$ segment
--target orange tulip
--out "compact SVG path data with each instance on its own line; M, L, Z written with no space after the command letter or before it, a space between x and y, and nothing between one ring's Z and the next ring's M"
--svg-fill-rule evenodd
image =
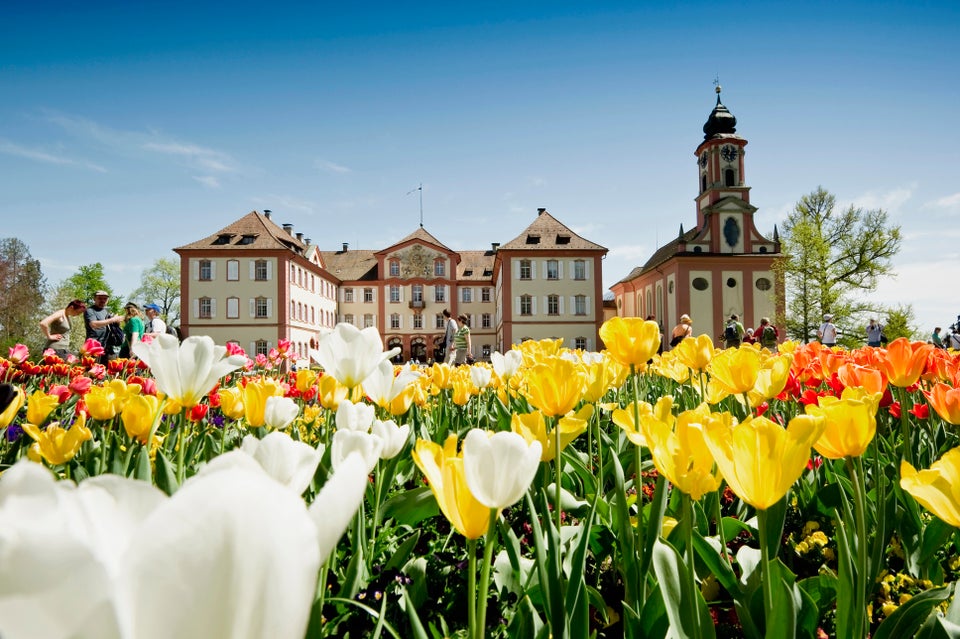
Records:
M953 425L960 425L960 388L954 388L942 383L937 383L930 392L924 390L924 394L927 398L930 404L941 418Z
M888 345L885 359L882 365L891 385L899 387L908 387L916 383L925 369L929 353L933 350L934 346L923 342L911 342L905 338L898 338Z
M887 385L887 381L886 376L883 370L857 364L851 362L841 365L838 370L838 377L845 387L859 387L871 393L882 393L885 389Z

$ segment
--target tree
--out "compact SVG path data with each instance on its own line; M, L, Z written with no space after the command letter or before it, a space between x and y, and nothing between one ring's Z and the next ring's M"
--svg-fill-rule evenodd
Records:
M38 324L42 316L42 307L46 285L39 260L34 259L25 243L16 238L5 238L0 241L0 288L4 295L3 303L0 307L0 348L5 352L7 348L17 343L24 343L31 347L40 346L41 333Z
M906 337L912 341L919 339L926 339L925 337L921 337L922 333L914 326L915 319L913 307L909 305L900 305L886 310L886 320L884 326L884 334L889 341L902 337Z
M778 259L774 267L785 283L787 316L785 325L789 336L806 342L815 337L824 313L833 313L841 344L857 345L862 340L860 318L869 309L865 303L856 299L856 294L874 290L880 278L892 272L892 257L899 251L901 240L901 227L889 224L887 213L881 209L867 210L852 205L841 211L836 210L835 196L819 186L815 191L802 197L786 220L781 237L782 258Z
M165 258L160 258L148 269L142 273L140 286L133 292L132 297L146 303L154 303L161 307L161 317L167 325L179 324L180 314L180 266L176 260Z
M123 301L115 297L113 290L106 281L102 264L98 262L89 265L81 266L76 273L65 280L61 284L62 292L67 294L71 298L77 298L92 304L96 291L102 290L108 293L109 297L107 307L113 314L120 314L123 306Z

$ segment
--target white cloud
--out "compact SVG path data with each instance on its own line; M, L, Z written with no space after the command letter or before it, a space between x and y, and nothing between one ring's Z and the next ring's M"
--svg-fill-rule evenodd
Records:
M945 196L933 201L925 203L922 208L939 209L947 212L956 213L960 213L960 193L956 193L951 195Z
M892 214L898 213L903 204L909 201L917 187L916 183L897 188L884 192L877 192L871 191L855 197L849 202L837 202L838 209L842 210L852 205L866 209L882 209Z
M616 246L609 249L609 256L618 260L630 260L635 261L639 260L646 261L652 254L653 250L651 246L646 244L636 244L632 245L626 245Z
M231 165L232 161L227 154L196 145L170 141L160 141L158 142L147 142L142 145L143 149L163 154L172 155L183 158L191 165L208 171L222 173L231 172L235 169Z
M83 160L77 160L43 150L25 147L17 144L5 139L0 139L0 153L24 158L40 162L65 166L73 166L103 173L108 172L105 168L99 165Z
M317 169L325 172L337 174L344 174L353 172L350 168L327 160L317 159L314 164Z
M221 185L219 179L215 176L205 175L207 176L193 176L193 179L206 187L215 189L220 188Z

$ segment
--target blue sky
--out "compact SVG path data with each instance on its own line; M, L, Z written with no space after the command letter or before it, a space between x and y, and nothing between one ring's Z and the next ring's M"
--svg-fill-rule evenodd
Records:
M955 2L659 3L636 2L410 3L19 3L3 8L4 37L0 42L0 213L4 237L20 237L41 262L49 283L57 283L86 263L103 262L111 286L122 295L136 288L142 271L173 248L206 236L253 209L268 209L323 248L381 248L412 232L419 224L419 201L410 191L422 183L425 227L455 249L478 249L514 238L544 206L568 226L611 250L603 267L607 287L625 275L661 244L694 223L697 171L693 154L715 99L712 81L717 75L747 146L746 175L760 230L771 233L799 198L822 184L843 203L885 208L904 231L905 243L895 262L898 275L869 296L881 304L911 303L923 330L951 323L960 311L956 282L960 282L960 115L960 4Z

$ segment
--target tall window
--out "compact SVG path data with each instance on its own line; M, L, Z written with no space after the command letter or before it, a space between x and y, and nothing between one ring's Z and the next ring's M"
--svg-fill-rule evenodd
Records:
M547 279L551 280L555 280L559 279L559 264L557 260L547 260Z
M363 294L365 303L369 303L373 302L373 288L364 288Z
M204 281L208 281L212 280L212 262L209 260L201 260L199 263L199 280Z
M412 301L417 302L423 302L423 284L413 284L412 287Z
M532 315L532 297L529 295L522 295L520 298L520 315L524 315L527 316Z
M227 301L226 315L228 319L239 319L239 298L235 297L228 297L226 301Z
M390 328L395 330L400 328L400 315L396 313L390 315Z
M579 280L586 280L586 264L584 260L574 260L574 279Z
M578 337L574 339L575 349L583 350L587 350L587 338L583 337Z
M200 319L212 319L212 301L210 297L204 297L199 299L198 310L198 315Z
M374 327L373 317L373 314L365 314L364 317L364 328Z
M586 296L582 295L576 295L574 298L575 315L587 315L586 306Z
M434 273L436 277L441 277L445 276L445 261L439 259L434 262Z
M257 340L255 343L255 355L268 355L268 342L265 340Z
M400 285L391 285L389 291L390 289L390 302L400 302L401 300Z
M464 303L468 303L472 302L472 288L467 287L462 289L461 290L461 301Z
M352 314L345 314L343 317L343 322L352 325L354 325L354 315Z
M255 273L254 281L267 281L268 277L268 269L266 260L257 260L255 263L254 273Z
M235 281L239 280L239 260L227 260L227 281Z
M415 313L413 316L413 329L423 329L423 316L419 313Z
M492 317L490 313L484 313L481 317L481 324L482 328L488 329L492 327Z
M391 260L389 263L389 272L390 276L395 277L400 276L400 264L398 260Z
M491 344L482 344L481 354L484 359L489 359L491 355Z
M446 290L444 285L435 285L435 302L446 302Z
M559 308L559 295L552 294L547 297L547 311L549 315L559 315L560 311Z
M354 290L351 288L343 288L344 298L344 302L354 302Z
M435 314L435 329L445 329L445 319L442 314Z
M481 290L481 302L491 302L491 291L490 287L483 287Z
M520 279L525 280L531 279L532 273L532 268L530 260L520 260Z
M267 298L263 297L259 297L255 299L255 318L268 318L268 302Z

